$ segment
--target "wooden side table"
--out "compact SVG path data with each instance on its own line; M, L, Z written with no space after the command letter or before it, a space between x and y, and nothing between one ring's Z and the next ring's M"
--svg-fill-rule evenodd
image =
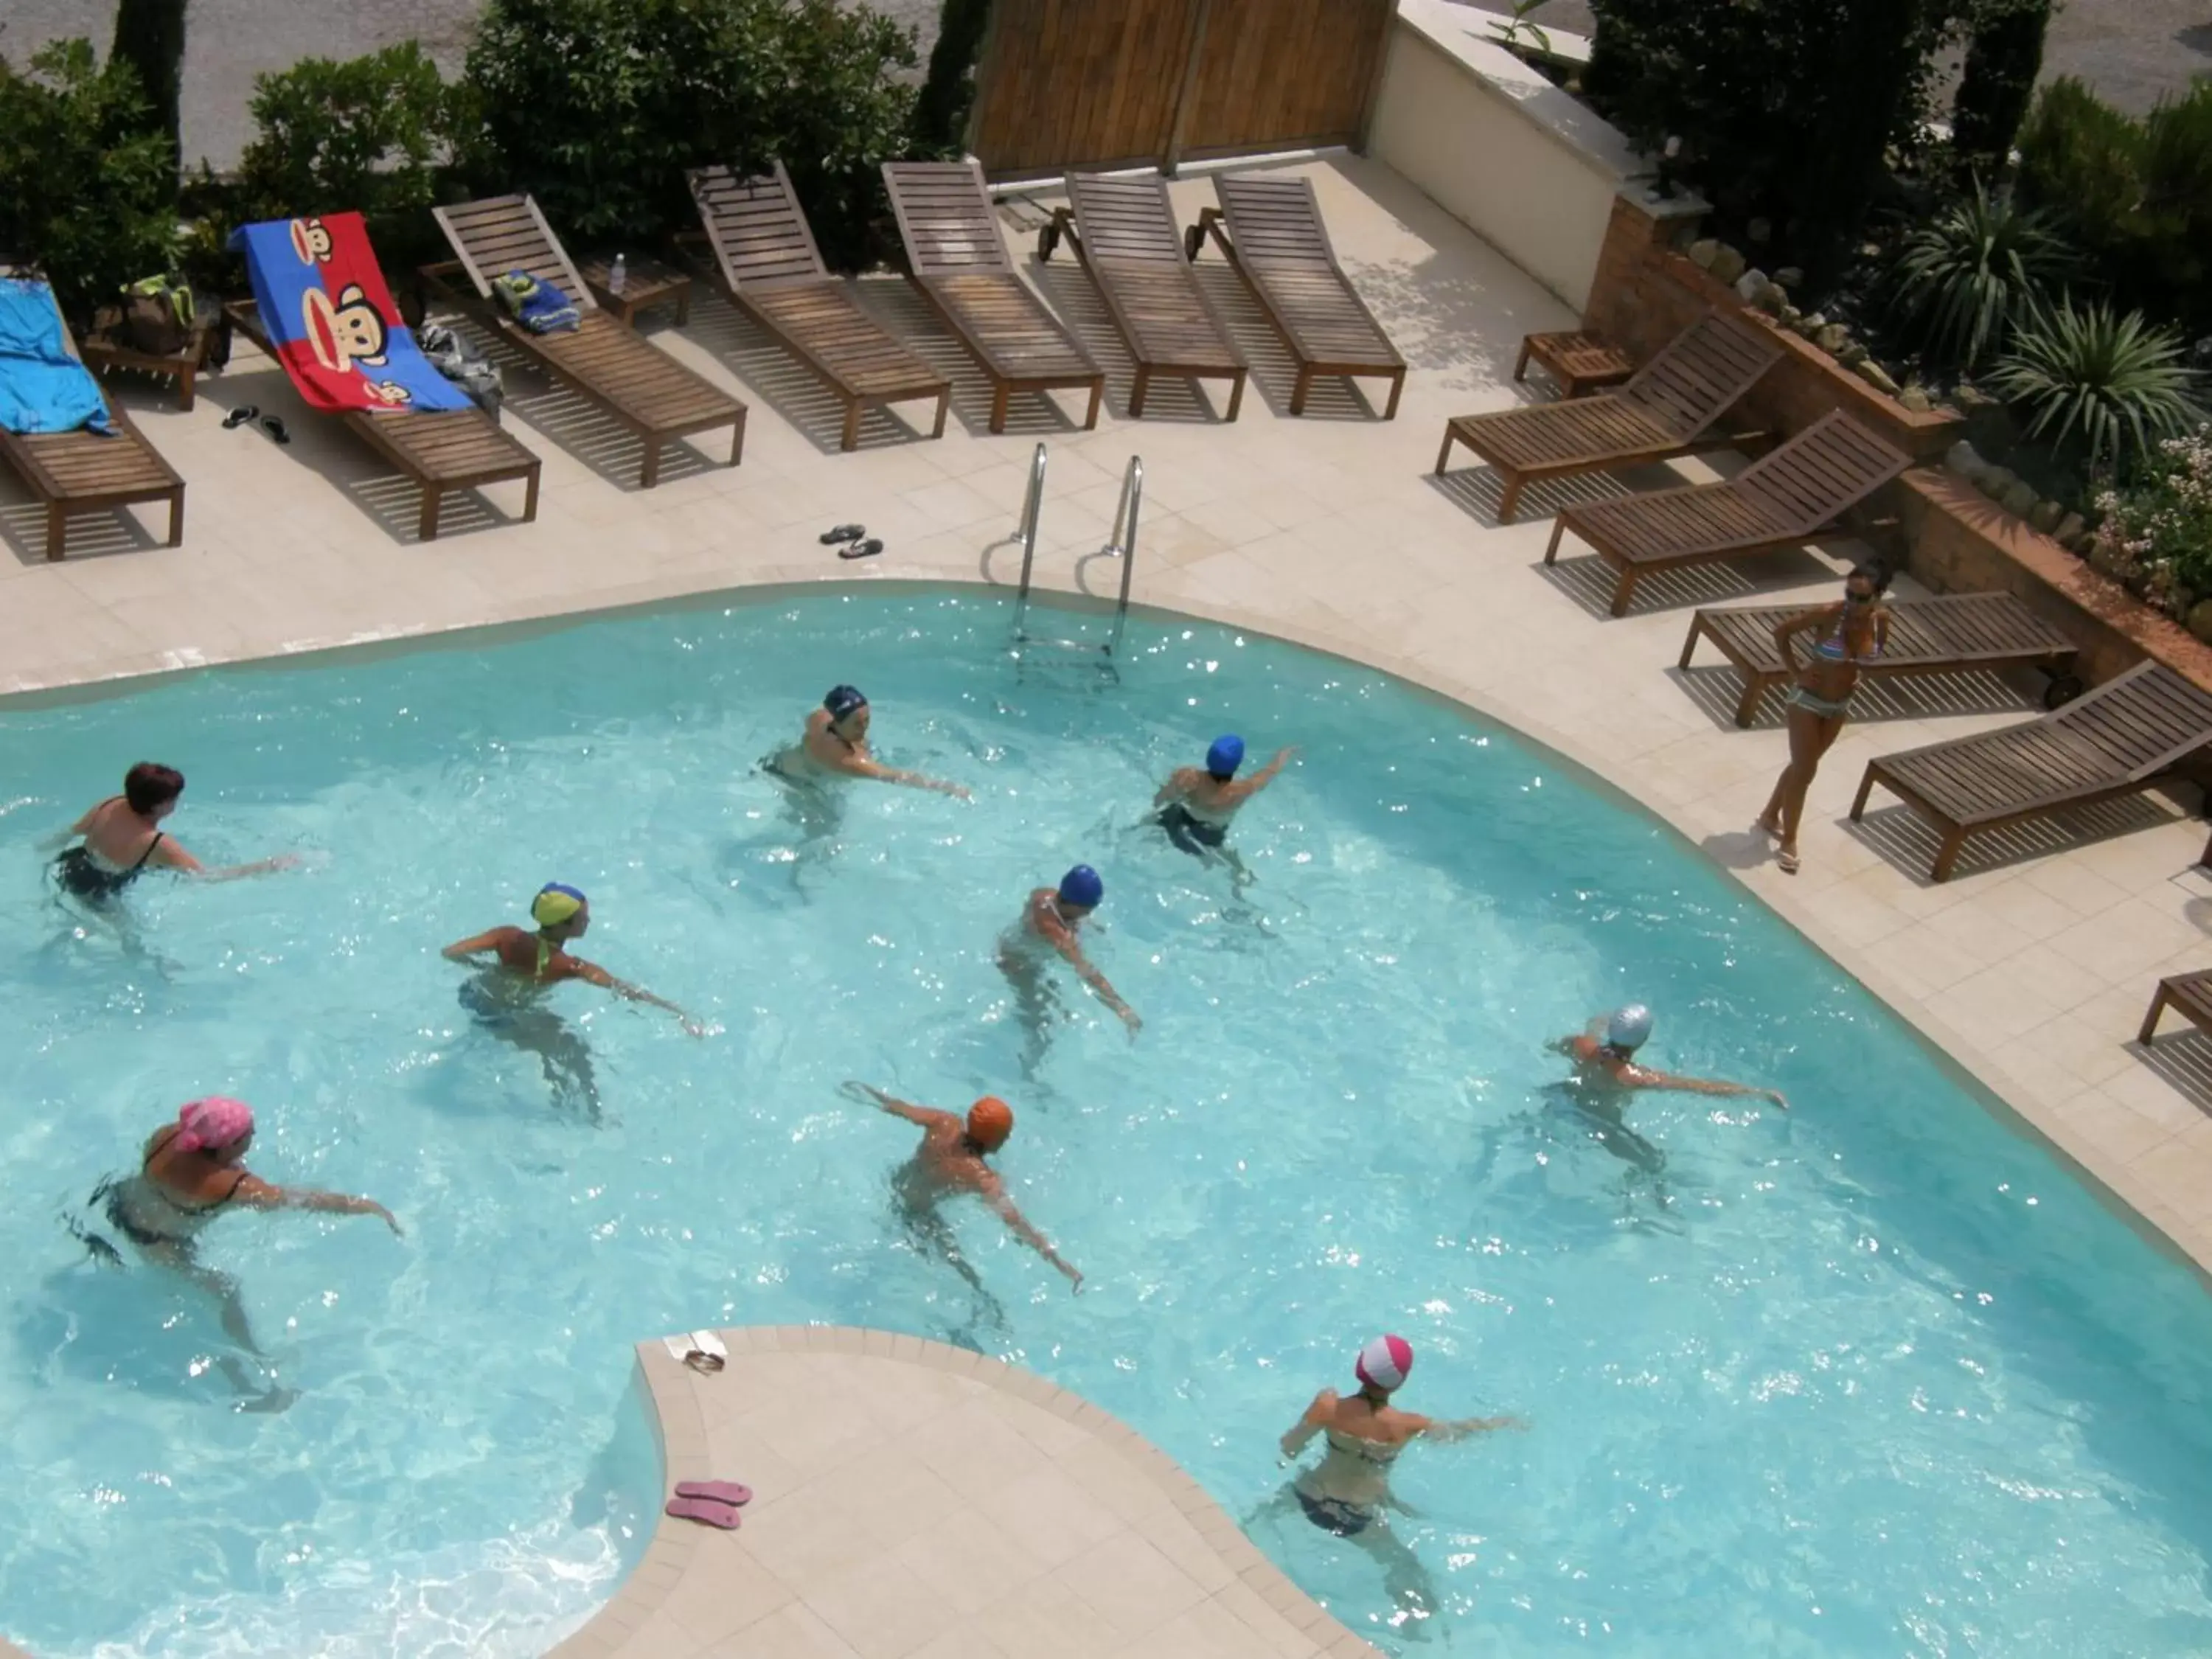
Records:
M608 287L612 258L595 255L580 264L579 271L599 306L631 327L638 313L655 305L673 301L675 322L679 325L688 322L693 283L690 276L646 256L627 258L624 289L618 295Z
M1512 378L1523 381L1531 358L1545 368L1559 386L1564 397L1571 399L1591 392L1622 384L1632 377L1636 368L1623 351L1594 333L1577 331L1534 334L1524 337Z
M208 368L216 331L216 324L211 320L198 323L191 339L182 350L169 355L144 352L111 335L90 334L78 343L81 361L95 371L124 368L174 381L178 385L179 410L189 412L195 404L197 375Z

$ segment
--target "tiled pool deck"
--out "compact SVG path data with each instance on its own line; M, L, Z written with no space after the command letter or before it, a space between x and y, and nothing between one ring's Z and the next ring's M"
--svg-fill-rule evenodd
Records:
M1398 419L1382 423L1340 386L1323 384L1304 419L1287 416L1288 365L1218 258L1200 267L1255 362L1255 389L1236 425L1222 425L1178 382L1156 384L1145 422L1124 421L1129 368L1080 270L1065 255L1030 274L1109 367L1109 415L1089 434L1045 398L1020 399L1006 436L984 434L987 389L902 283L867 281L863 298L955 377L957 422L934 443L872 416L860 453L837 453L838 407L718 299L702 299L682 332L647 322L676 356L738 388L753 407L744 465L732 470L684 450L653 492L635 491L635 444L579 403L509 368L509 425L545 459L539 519L519 526L520 486L449 505L441 540L415 544L413 494L334 422L304 411L275 368L245 348L188 416L134 388L123 396L190 486L185 545L169 550L135 520L81 523L64 565L40 561L40 514L9 479L0 491L0 693L771 584L899 580L1010 582L1012 529L1036 441L1052 446L1038 575L1045 586L1110 592L1119 571L1090 555L1107 536L1127 456L1143 455L1147 484L1134 586L1139 602L1256 629L1396 672L1524 731L1654 811L1722 863L2204 1269L2212 1255L2212 1043L2189 1035L2142 1050L2131 1040L2158 976L2212 964L2212 882L2196 866L2205 830L2179 800L2121 804L2036 843L1996 837L1942 886L1923 878L1933 838L1886 797L1855 827L1844 816L1868 757L2029 716L2036 687L1978 676L1862 693L1862 713L1826 760L1808 805L1802 874L1784 877L1748 829L1786 755L1777 709L1750 732L1733 727L1734 672L1674 666L1695 604L1832 595L1849 544L1644 585L1628 618L1606 620L1596 562L1571 552L1545 568L1546 505L1671 481L1671 471L1530 490L1521 524L1495 524L1496 483L1479 468L1429 477L1443 419L1529 397L1507 378L1522 334L1570 323L1565 307L1395 175L1358 157L1305 163L1346 262L1413 366ZM889 544L877 561L841 563L815 537L853 520ZM290 447L221 426L226 408L249 400L287 419ZM1213 197L1202 179L1172 187L1186 222Z
M741 1480L755 1492L735 1532L663 1516L642 1563L605 1608L559 1647L552 1659L1381 1659L1262 1558L1231 1519L1174 1462L1110 1415L1034 1374L974 1352L903 1335L849 1328L782 1327L723 1330L727 1366L711 1376L688 1370L658 1340L639 1345L636 1362L659 1425L667 1480Z

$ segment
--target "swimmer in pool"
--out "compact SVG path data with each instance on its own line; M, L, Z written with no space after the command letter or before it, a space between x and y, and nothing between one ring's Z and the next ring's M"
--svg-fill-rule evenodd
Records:
M1414 1355L1403 1338L1386 1334L1365 1344L1354 1364L1358 1390L1348 1399L1327 1388L1317 1394L1300 1419L1280 1439L1283 1456L1296 1460L1316 1436L1325 1437L1326 1451L1320 1462L1297 1474L1273 1507L1285 1508L1292 1501L1315 1526L1356 1543L1379 1561L1399 1612L1391 1622L1400 1625L1432 1616L1437 1602L1433 1585L1411 1548L1390 1532L1386 1510L1412 1513L1390 1491L1389 1474L1401 1453L1417 1438L1445 1443L1498 1430L1526 1428L1522 1420L1510 1416L1442 1421L1399 1409L1390 1401L1409 1373Z
M840 684L826 694L822 707L809 714L800 741L764 763L767 770L791 782L805 782L833 776L861 777L944 793L965 800L970 797L966 787L884 765L872 757L866 739L872 714L866 697L854 687Z
M1629 1004L1607 1015L1595 1016L1584 1032L1555 1040L1552 1047L1577 1062L1577 1083L1607 1091L1650 1090L1692 1092L1712 1096L1765 1098L1785 1111L1789 1104L1781 1091L1719 1080L1692 1078L1664 1073L1637 1064L1633 1056L1650 1035L1654 1017L1643 1004Z
M1155 794L1156 821L1177 848L1204 860L1218 854L1242 876L1246 873L1241 862L1224 845L1228 829L1236 811L1275 778L1296 751L1290 748L1280 749L1268 763L1240 781L1235 775L1246 753L1243 738L1233 734L1218 737L1209 748L1203 768L1184 768L1176 769Z
M964 1119L954 1114L908 1103L868 1085L848 1082L847 1093L921 1127L921 1142L895 1179L895 1191L909 1233L949 1260L975 1289L982 1291L937 1211L944 1198L969 1193L983 1200L1020 1241L1036 1251L1079 1289L1084 1278L1022 1214L985 1158L1001 1149L1012 1132L1014 1115L1006 1102L988 1095L975 1102Z
M633 1001L650 1004L675 1014L691 1035L703 1037L706 1030L677 1005L613 976L603 969L568 951L565 945L586 933L591 919L586 896L573 886L553 883L542 888L531 904L536 933L507 925L447 945L441 953L450 961L467 961L490 955L483 972L461 987L459 1000L484 1029L538 1057L546 1082L558 1099L579 1103L594 1122L599 1119L599 1097L588 1047L558 1015L541 1005L544 992L564 981L581 980Z
M48 846L73 836L82 839L60 854L54 870L63 890L85 902L102 906L121 895L149 867L166 869L205 879L228 880L293 867L299 860L293 855L281 855L245 865L210 870L159 827L175 809L185 782L182 774L165 765L141 762L126 772L123 793L98 803Z
M1088 962L1077 934L1081 925L1103 899L1103 880L1091 866L1080 864L1068 871L1057 888L1037 888L1030 893L1021 920L1000 939L998 964L1016 994L1035 1048L1055 1006L1042 959L1048 951L1059 954L1124 1023L1133 1038L1142 1022L1102 973Z
M398 1236L402 1229L389 1210L374 1200L312 1188L281 1187L264 1182L245 1169L242 1161L253 1139L255 1127L252 1108L235 1099L213 1096L185 1104L176 1121L156 1130L144 1146L140 1172L131 1176L103 1182L92 1196L111 1223L149 1261L174 1270L210 1292L219 1303L223 1329L249 1353L261 1358L234 1279L197 1261L196 1239L216 1216L234 1206L260 1211L289 1209L378 1216ZM254 1403L258 1409L280 1409L292 1396L274 1390ZM233 1362L223 1368L241 1392L250 1391L241 1371Z

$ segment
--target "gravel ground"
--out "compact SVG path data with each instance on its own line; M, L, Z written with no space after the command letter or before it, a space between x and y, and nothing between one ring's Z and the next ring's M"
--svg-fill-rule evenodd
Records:
M411 37L419 39L447 70L458 67L478 0L356 0L351 5L319 6L295 0L191 0L182 117L186 154L224 166L234 161L249 133L246 111L255 76L310 56L348 57ZM2065 0L2051 31L2045 75L2078 75L2124 109L2144 111L2162 94L2184 88L2194 75L2212 74L2212 0ZM87 34L104 50L112 31L112 0L0 0L0 52L18 61L48 39ZM919 31L924 58L935 33L938 0L877 0L877 7ZM1587 0L1547 0L1533 20L1585 34L1592 27Z

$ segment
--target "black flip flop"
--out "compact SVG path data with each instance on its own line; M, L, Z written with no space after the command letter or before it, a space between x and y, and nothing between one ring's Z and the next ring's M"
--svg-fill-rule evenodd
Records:
M289 444L292 440L281 417L271 416L264 418L261 422L263 428L275 442L281 446Z
M884 550L884 543L878 539L872 538L838 548L838 557L846 560L858 560L879 555Z
M820 536L818 539L822 544L828 545L859 540L865 535L865 526L856 524L849 524L836 527Z
M226 429L233 429L256 420L259 415L258 406L248 404L233 410L228 414L222 423Z

